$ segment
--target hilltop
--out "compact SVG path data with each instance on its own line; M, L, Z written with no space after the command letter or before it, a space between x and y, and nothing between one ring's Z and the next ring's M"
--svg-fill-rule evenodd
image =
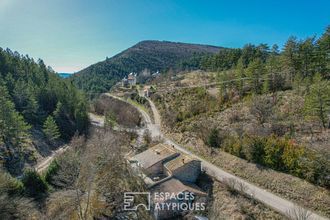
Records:
M164 72L170 69L181 70L184 68L182 64L187 61L192 64L191 60L198 59L203 56L217 53L224 48L215 46L195 44L182 43L163 41L157 41L149 40L140 42L133 46L110 58L92 65L76 73L73 78L74 83L80 88L90 93L100 93L109 90L114 84L128 73L131 72L135 72L139 73L144 70L147 69L152 72L159 71Z

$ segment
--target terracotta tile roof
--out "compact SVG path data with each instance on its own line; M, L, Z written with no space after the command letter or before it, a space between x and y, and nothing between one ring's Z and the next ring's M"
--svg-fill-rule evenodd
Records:
M159 144L141 153L134 156L131 160L136 161L138 161L142 167L146 169L152 166L157 163L165 160L168 158L176 156L179 156L179 154L176 150L171 147L164 144Z

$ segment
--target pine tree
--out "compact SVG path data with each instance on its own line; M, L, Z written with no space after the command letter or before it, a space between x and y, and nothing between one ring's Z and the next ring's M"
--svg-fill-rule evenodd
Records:
M220 147L221 142L220 144L219 130L215 128L211 129L210 133L207 139L207 142L208 146L213 147L213 148Z
M87 130L87 129L89 125L89 118L87 112L87 107L85 102L81 101L80 100L76 108L75 113L76 127L78 131L80 134Z
M295 77L296 77L296 73L298 68L298 64L297 60L298 54L297 56L298 46L297 39L294 37L290 37L284 46L283 57L284 65L286 68L287 74L291 83L292 83Z
M330 55L329 57L330 51L330 27L329 25L326 29L325 33L323 34L317 42L318 48L318 54L317 52L318 60L318 70L321 74L324 77L322 78L330 79Z
M261 94L262 90L262 77L265 73L265 69L263 64L260 59L256 59L250 63L247 69L247 74L251 79L253 92L257 94Z
M320 121L323 127L326 128L326 127L330 128L330 122L326 122L330 119L328 119L328 115L330 114L330 85L328 80L324 80L322 81L321 77L318 73L314 78L314 83L311 87L310 90L310 94L306 97L305 104L305 109L308 116L317 117Z
M56 141L60 136L59 130L55 122L55 121L52 116L48 116L45 122L44 121L43 131L50 142Z
M25 123L24 119L15 109L13 102L10 101L8 93L6 87L0 85L0 95L1 93L0 100L0 143L11 144L18 148L22 144L28 139L29 135L28 131L31 127Z
M247 77L245 76L245 72L242 59L240 58L237 63L235 74L235 77L239 80L236 83L236 85L238 89L240 97L241 98L243 97L244 93L244 80L243 78Z

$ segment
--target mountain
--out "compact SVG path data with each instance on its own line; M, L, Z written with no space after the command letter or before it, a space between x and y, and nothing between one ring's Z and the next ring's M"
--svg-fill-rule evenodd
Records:
M94 64L79 72L72 77L74 83L80 88L90 93L100 93L108 90L119 80L130 72L135 72L139 73L145 69L149 70L152 72L158 71L163 72L170 69L179 70L185 68L182 64L189 60L190 64L192 59L198 59L203 56L217 53L224 48L215 46L195 44L182 43L163 41L153 41L149 40L140 42L132 47L127 49L120 53L99 63Z

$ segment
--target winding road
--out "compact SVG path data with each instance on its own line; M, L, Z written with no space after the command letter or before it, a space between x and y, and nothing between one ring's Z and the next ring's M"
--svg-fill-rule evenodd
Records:
M150 131L153 138L157 137L161 137L164 141L164 143L174 146L177 150L189 155L201 161L202 169L209 175L221 182L232 180L236 183L235 185L238 190L243 189L245 193L267 206L292 219L298 219L297 216L308 217L303 219L314 220L324 220L329 219L316 213L299 206L296 204L286 199L284 199L266 190L252 184L234 175L229 173L198 156L194 154L178 144L173 141L162 133L160 128L161 124L161 118L159 113L156 107L152 101L148 98L153 114L155 123L152 122L151 118L144 110L133 105L141 114L144 119L146 126ZM125 102L130 103L123 99L107 93L106 95L120 100Z

